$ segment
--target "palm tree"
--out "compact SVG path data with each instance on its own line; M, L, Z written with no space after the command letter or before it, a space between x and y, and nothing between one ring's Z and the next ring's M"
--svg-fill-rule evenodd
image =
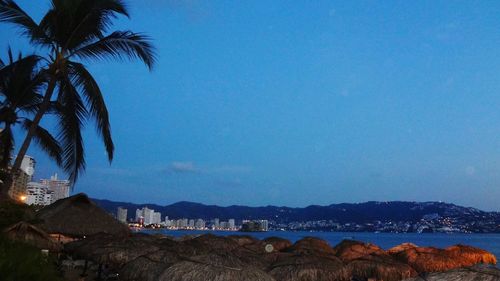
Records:
M8 51L9 64L5 64L0 58L0 125L4 125L0 133L0 178L3 182L8 172L8 167L14 146L14 139L12 128L14 125L21 124L23 128L27 130L33 125L33 121L27 117L36 112L43 98L39 93L45 82L45 75L41 72L37 72L37 66L42 58L35 55L24 57L20 54L15 62L10 49ZM57 141L47 130L37 125L33 136L41 148L59 165L62 163L62 150ZM8 190L2 188L3 196L6 197Z
M35 133L36 126L53 103L59 118L59 131L58 139L63 148L63 168L70 175L70 179L73 183L77 180L79 173L85 169L84 149L81 131L85 120L89 117L95 121L98 132L104 143L109 161L113 159L114 146L111 135L108 113L102 94L96 81L80 60L125 59L141 59L151 71L155 61L155 54L149 38L142 34L129 31L115 31L107 34L113 20L119 15L130 16L122 0L51 0L52 6L38 24L12 0L0 0L0 21L12 23L21 29L23 35L27 36L32 44L48 49L46 72L48 79L47 88L42 101L14 162L13 171L17 171Z

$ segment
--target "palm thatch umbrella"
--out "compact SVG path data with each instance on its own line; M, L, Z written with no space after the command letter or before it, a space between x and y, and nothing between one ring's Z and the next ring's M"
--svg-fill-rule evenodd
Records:
M412 277L419 275L411 266L397 261L389 256L383 256L369 255L351 261L347 264L346 268L350 276L356 280L367 280L371 279L375 280L392 281L397 281Z
M498 268L491 266L475 266L473 267L465 268L461 268L455 269L445 272L432 273L425 276L412 278L413 279L406 279L405 281L500 281L500 271Z
M115 219L104 210L91 201L85 194L81 193L64 199L61 199L39 211L36 216L42 221L40 227L50 234L61 234L72 237L83 237L99 233L105 233L117 236L128 236L130 232L127 226Z
M230 253L209 253L211 254L191 257L191 258L177 263L167 268L153 280L164 281L227 281L275 281L270 275L259 269L249 266Z
M292 244L289 240L278 237L269 237L261 241L267 245L272 245L274 251L281 251L291 247L293 245Z
M120 275L123 279L128 280L144 280L151 281L158 280L158 276L169 267L178 262L182 261L182 259L177 253L166 250L160 250L153 252L140 256L130 261L122 266L120 271Z
M118 237L107 234L98 234L84 239L66 244L65 247L66 251L78 258L90 260L100 264L107 264L115 268L119 268L131 261L137 258L160 250L162 247L155 242L159 239L152 236L138 235L134 235L130 237Z
M478 263L496 263L495 257L489 252L475 248L466 246L457 245L444 250L431 247L419 247L407 249L392 255L397 259L408 264L420 273L427 272L441 272L457 268L471 266Z
M6 237L12 240L23 242L42 249L47 249L52 252L60 252L63 248L61 244L56 242L52 240L48 234L39 228L35 226L25 222L21 221L5 229L4 233Z
M324 240L318 238L312 237L306 237L297 241L294 245L289 248L289 251L300 254L306 254L326 256L334 256L336 252L334 250L329 243Z
M451 246L445 249L445 250L449 256L462 259L471 265L480 263L489 264L496 264L497 260L495 256L491 253L487 251L477 248L470 246L458 244L458 245Z
M238 245L241 246L256 244L260 244L260 240L253 237L249 235L229 235L227 237L237 242Z
M344 240L333 248L337 256L345 262L347 262L366 256L370 255L381 256L388 256L388 254L382 249L376 245L353 240Z
M320 256L304 254L294 254L290 253L287 255L280 255L277 260L269 269L268 273L278 281L346 281L351 279L349 273L344 266L341 260L333 256L331 257Z
M192 239L181 241L182 246L186 246L185 250L191 249L191 253L187 252L185 253L191 256L196 255L200 255L205 254L216 251L230 251L240 247L237 241L233 239L226 237L222 236L218 236L211 234L204 234L199 236Z
M415 244L411 243L403 243L399 245L393 247L388 250L387 249L387 253L392 254L390 255L412 248L414 248L419 247Z

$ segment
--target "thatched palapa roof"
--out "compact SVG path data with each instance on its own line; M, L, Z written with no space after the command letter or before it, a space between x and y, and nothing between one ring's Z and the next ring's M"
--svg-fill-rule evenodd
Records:
M411 279L405 279L405 281L500 281L500 270L494 266L482 265L476 265L476 266L465 268L452 269L452 270L444 272L432 273L426 276L418 277Z
M62 245L56 242L52 241L50 237L47 233L35 226L25 222L19 222L3 230L6 237L12 240L23 242L42 249L47 249L53 252L58 252L62 250Z
M126 236L130 233L128 227L111 216L106 211L99 207L84 194L82 193L63 199L59 200L52 204L40 210L35 216L42 221L39 226L49 233L56 233L76 237L81 237L101 233L111 234L117 236Z

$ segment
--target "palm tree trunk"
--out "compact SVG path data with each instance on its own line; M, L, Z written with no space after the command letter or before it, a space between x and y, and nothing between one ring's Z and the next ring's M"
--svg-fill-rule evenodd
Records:
M13 181L8 179L11 178L11 174L8 170L8 165L10 161L10 154L12 150L8 147L3 147L1 163L0 164L0 200L6 199L10 198L8 196L8 188L5 187L11 186L12 182ZM11 126L11 122L6 122L3 133L5 133L7 129Z
M47 90L45 94L41 105L35 116L19 151L17 155L13 166L10 173L3 182L0 192L0 197L8 196L8 192L11 187L13 180L18 173L23 159L26 154L29 147L34 134L43 116L46 112L49 107L50 103L56 84L56 79L53 77L50 81Z

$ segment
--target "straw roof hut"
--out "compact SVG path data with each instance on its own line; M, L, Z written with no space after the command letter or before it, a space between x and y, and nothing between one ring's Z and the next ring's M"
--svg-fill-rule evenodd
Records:
M99 233L105 233L117 236L125 236L129 235L129 231L128 227L115 219L104 210L91 201L85 194L81 193L64 199L59 200L52 204L40 210L36 216L42 221L40 227L50 234L61 234L72 237L82 237Z
M306 254L326 256L334 256L336 252L334 250L329 243L324 240L318 238L312 237L306 237L300 240L299 240L293 245L288 250L299 254Z
M65 247L66 251L70 253L76 257L91 260L98 263L108 264L114 267L120 267L129 262L137 258L160 250L161 246L156 243L157 238L144 236L146 235L135 235L130 237L122 238L107 234L98 234L84 239L66 244Z
M394 257L402 262L407 263L419 272L441 272L457 268L471 266L478 263L496 263L495 257L489 252L472 247L457 245L443 250L431 247L422 247L410 248L392 255Z
M4 233L6 237L12 240L23 242L42 249L47 249L52 252L60 252L62 249L62 245L58 243L51 240L50 236L42 230L35 226L25 222L19 222L5 229Z
M461 268L455 269L445 272L432 273L425 276L412 278L413 279L406 279L405 281L464 281L500 281L500 271L498 268L491 266L475 266L468 268Z
M376 245L353 240L343 240L342 242L335 246L334 250L336 254L339 258L345 262L347 262L366 256L370 255L379 256L388 256L388 254L382 249Z
M341 260L335 257L330 257L310 255L303 255L289 254L287 255L282 255L278 256L278 260L270 267L268 273L278 281L337 281L350 280L349 275Z

